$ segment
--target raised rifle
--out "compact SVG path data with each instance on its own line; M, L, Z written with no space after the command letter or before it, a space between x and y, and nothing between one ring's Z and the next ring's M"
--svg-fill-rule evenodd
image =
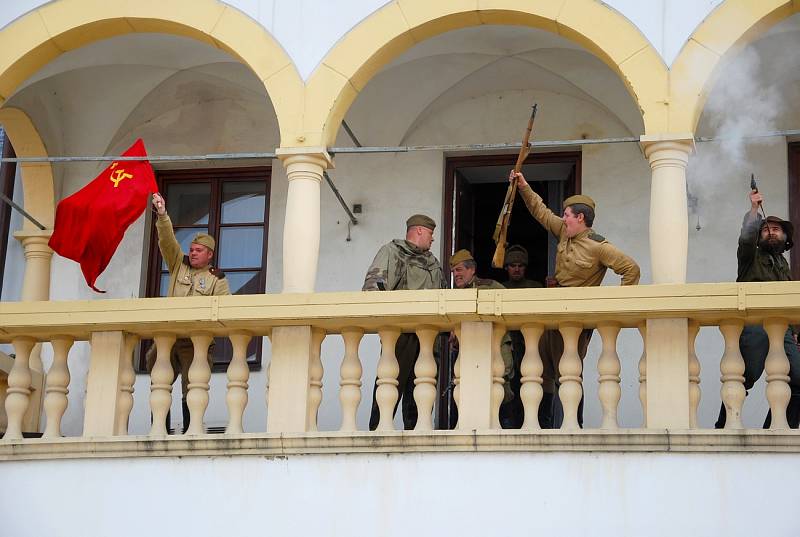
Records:
M755 193L759 192L754 175L755 174L751 173L751 179L750 186L751 190ZM759 202L759 208L761 211L762 215L766 220L766 215L761 202Z
M492 261L492 267L497 268L503 267L507 243L506 242L508 229L510 222L512 209L516 195L517 187L516 177L509 185L501 211L497 221L493 238L496 245L496 249ZM530 151L529 139L532 131L538 106L535 103L532 108L532 112L524 135L520 150L514 169L514 173L519 173L524 162Z

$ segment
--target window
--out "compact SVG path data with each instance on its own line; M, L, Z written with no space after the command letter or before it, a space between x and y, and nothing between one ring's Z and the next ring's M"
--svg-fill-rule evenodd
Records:
M12 209L7 202L0 200L0 293L2 293L3 283L3 275L5 271L5 264L9 238L11 213ZM13 199L14 183L15 179L16 167L15 163L11 163L3 162L0 166L0 191L9 199ZM2 148L1 153L3 158L14 158L16 155L6 133L0 128L0 143L2 143Z
M198 231L208 233L214 237L217 245L212 264L224 271L232 294L257 294L265 291L270 172L268 167L237 169L169 171L157 172L157 180L178 240L184 252L188 252L191 239ZM155 225L152 232L148 277L147 297L166 296L169 274L158 249ZM227 338L216 338L213 353L213 371L225 371L232 357L232 348ZM252 370L259 368L261 360L261 338L254 338L249 345L247 360ZM144 370L143 358L139 365Z

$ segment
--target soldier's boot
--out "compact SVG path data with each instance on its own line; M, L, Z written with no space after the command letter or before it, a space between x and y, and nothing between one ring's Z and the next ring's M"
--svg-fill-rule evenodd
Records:
M182 400L182 407L183 429L184 434L188 430L190 419L190 413L185 396Z
M719 411L718 419L715 424L716 429L723 429L727 418L724 403L720 406L720 413ZM770 420L770 416L768 413L767 420ZM768 427L767 423L765 423L764 427Z
M797 429L800 424L800 394L792 394L786 410L787 421L790 428ZM763 427L764 429L768 429L771 425L771 410L769 410L766 417Z
M550 393L543 393L543 397L540 403L538 411L538 418L541 429L553 429L553 408L554 394Z

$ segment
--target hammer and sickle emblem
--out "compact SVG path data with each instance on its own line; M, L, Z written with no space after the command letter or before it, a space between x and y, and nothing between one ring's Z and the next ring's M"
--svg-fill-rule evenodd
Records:
M118 163L114 162L111 167L113 171L111 172L110 179L114 184L114 188L118 187L120 182L125 179L133 178L133 174L126 173L124 169L114 169Z

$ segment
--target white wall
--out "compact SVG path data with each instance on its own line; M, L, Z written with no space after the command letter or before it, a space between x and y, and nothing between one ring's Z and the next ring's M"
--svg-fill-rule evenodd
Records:
M279 457L213 457L64 460L3 463L0 508L4 535L17 537L109 535L137 537L154 533L204 536L260 534L275 535L451 535L480 536L504 534L577 536L596 535L671 537L677 535L796 536L796 501L788 485L800 480L800 468L794 454L566 453L422 453L365 455L314 455Z

